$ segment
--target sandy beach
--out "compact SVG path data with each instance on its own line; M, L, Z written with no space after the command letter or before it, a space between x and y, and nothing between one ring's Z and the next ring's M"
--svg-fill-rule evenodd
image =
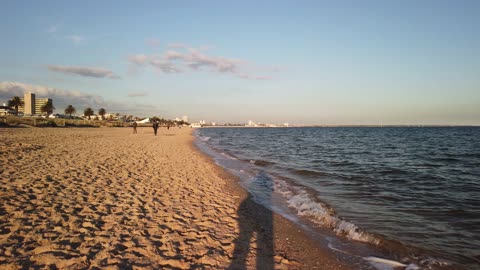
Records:
M257 204L236 184L234 179L195 148L191 128L161 128L155 138L152 128L138 128L138 134L132 134L131 128L0 128L0 135L0 265L2 269L40 268L55 269L284 269L350 269L333 255L320 247L292 223Z

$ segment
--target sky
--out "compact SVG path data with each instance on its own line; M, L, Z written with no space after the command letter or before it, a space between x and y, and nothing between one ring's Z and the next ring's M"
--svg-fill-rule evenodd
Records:
M442 1L396 1L128 1L7 1L0 2L0 102L4 103L14 95L33 92L39 97L52 97L56 112L62 113L67 104L73 104L79 113L89 106L96 111L102 106L109 112L172 118L188 115L191 121L207 120L222 123L244 123L250 120L263 123L324 124L332 125L397 124L480 125L480 0Z

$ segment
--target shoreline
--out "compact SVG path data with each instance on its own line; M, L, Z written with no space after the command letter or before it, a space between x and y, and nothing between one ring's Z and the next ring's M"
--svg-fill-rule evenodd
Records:
M138 135L131 134L132 129L34 128L15 129L1 128L0 133L6 143L1 148L0 193L4 202L0 209L0 265L8 269L27 267L52 267L72 269L94 267L105 269L156 269L161 268L254 269L258 267L265 269L352 269L347 263L340 261L330 250L324 250L296 225L249 199L248 193L235 182L235 178L195 147L192 129L161 128L156 138L150 128L138 128Z
M249 221L255 226L261 226L265 221L260 220L256 222L256 218L262 217L262 215L269 215L273 216L273 233L275 240L275 260L277 260L279 255L283 255L283 257L290 261L288 269L353 269L348 264L339 261L339 258L334 255L332 251L326 249L314 241L308 233L298 225L279 214L271 211L264 206L248 198L248 191L241 187L236 176L229 173L226 169L215 163L212 157L205 153L194 144L195 138L192 131L191 149L201 154L202 158L213 166L213 171L221 178L227 182L226 188L228 192L234 195L237 205L243 202L247 202L249 210L247 214Z

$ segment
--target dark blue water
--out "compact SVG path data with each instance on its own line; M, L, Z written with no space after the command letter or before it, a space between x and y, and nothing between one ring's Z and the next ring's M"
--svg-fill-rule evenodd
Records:
M332 230L341 237L374 245L418 259L415 265L459 265L470 268L480 268L480 128L470 127L446 127L424 128L405 127L391 128L334 128L210 128L198 130L199 141L234 160L245 163L240 172L254 167L272 176L275 180L274 191L283 197L288 208L295 210L297 215L309 218L316 224ZM227 161L223 166L230 166Z

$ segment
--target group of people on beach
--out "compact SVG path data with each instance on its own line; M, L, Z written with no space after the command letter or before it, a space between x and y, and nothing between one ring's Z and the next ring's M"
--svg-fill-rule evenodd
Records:
M157 132L160 125L160 122L157 120L153 122L152 126L154 131L154 135L157 136ZM137 122L133 122L132 126L133 128L133 134L137 134L137 126L138 126ZM170 125L168 123L167 126L166 126L168 130L170 129ZM178 127L181 128L180 124Z

